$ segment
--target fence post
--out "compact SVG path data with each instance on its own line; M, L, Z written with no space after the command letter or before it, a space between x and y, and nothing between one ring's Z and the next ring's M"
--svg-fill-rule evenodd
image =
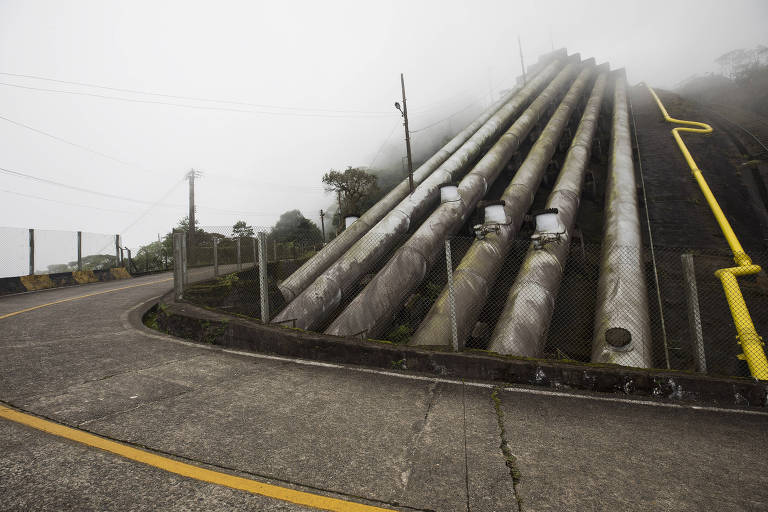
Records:
M251 237L252 242L253 262L254 269L257 265L257 241L255 237Z
M238 237L236 241L237 272L242 270L241 247L241 237Z
M268 288L268 273L267 262L268 258L267 249L267 242L266 233L262 232L258 232L259 248L259 271L261 320L264 324L269 323L270 316L269 311Z
M452 346L454 351L459 351L460 349L458 341L457 326L456 320L453 275L450 239L445 239L445 252L447 275L447 280L449 296L450 319L451 325L451 332Z
M218 260L218 245L219 241L218 238L214 238L213 241L213 261L214 273L214 277L217 277L219 275Z
M707 371L700 313L693 258L692 253L686 253L681 255L688 316L690 334L693 347L696 369L697 372L706 373Z
M77 267L78 271L82 271L82 232L78 230L77 235Z
M35 265L35 252L34 233L34 229L29 229L29 275L34 275L35 271L34 269Z
M119 234L115 236L115 245L116 263L115 267L119 267L120 265L120 258L121 254L120 245Z
M174 277L174 291L176 300L180 300L183 298L184 280L184 275L183 266L184 268L183 246L185 235L183 232L173 232L173 239Z
M188 249L188 237L184 236L181 240L181 244L182 280L185 289L189 284L189 280Z

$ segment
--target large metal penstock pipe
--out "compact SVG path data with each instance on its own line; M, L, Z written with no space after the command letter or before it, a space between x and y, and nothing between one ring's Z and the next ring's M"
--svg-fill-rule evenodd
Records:
M611 157L606 183L605 214L592 350L592 362L611 363L636 367L648 367L652 366L651 341L646 286L646 278L643 266L642 243L630 133L625 74L617 73L614 85L614 108L612 120Z
M579 69L579 64L571 61L557 76L473 168L461 181L458 188L459 200L443 202L394 255L374 278L327 329L326 334L349 335L361 332L374 336L384 327L412 288L421 282L428 268L439 254L445 239L457 231L478 202L482 198L530 132L551 105L561 97Z
M393 209L288 305L273 321L280 322L295 319L297 327L310 330L320 328L337 309L341 302L342 296L350 291L360 277L367 273L399 243L407 232L413 219L420 219L433 207L438 198L440 185L451 182L464 175L470 166L505 130L530 102L533 97L552 79L563 65L563 59L557 59L543 70L495 114L457 151L452 155Z
M503 194L506 222L497 226L483 238L475 240L453 274L456 317L459 344L469 336L493 287L504 260L530 206L546 169L569 122L584 95L594 71L592 65L584 68L551 118ZM448 293L444 289L409 341L410 345L448 345L451 341L446 335L450 320Z
M357 241L409 194L410 188L408 179L404 179L393 189L346 229L330 242L326 246L278 286L287 301L291 301L306 288L324 271L337 260ZM515 87L483 112L479 117L453 138L417 169L413 173L414 184L419 184L429 176L454 153L505 104L511 100L519 91L521 87ZM540 64L553 59L566 57L566 49L561 49L541 57Z
M590 159L593 139L597 126L608 77L608 73L601 73L596 81L555 186L548 198L545 208L557 208L559 222L566 229L558 243L550 243L539 249L530 247L511 288L503 310L497 322L488 349L500 353L528 357L540 357L546 333L552 318L556 299L569 251L573 226L578 212L585 173Z

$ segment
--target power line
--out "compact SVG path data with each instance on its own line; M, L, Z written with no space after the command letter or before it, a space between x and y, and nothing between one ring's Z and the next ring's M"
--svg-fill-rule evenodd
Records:
M305 107L283 106L236 101L177 95L158 93L132 89L113 87L75 81L69 81L33 75L0 72L1 75L41 80L64 84L82 86L114 91L160 97L179 99L191 101L209 102L227 104L265 108L299 111L307 111L341 113L370 114L382 115L389 114L389 112L377 111L367 111Z
M157 176L158 172L131 162L127 161L121 159L75 142L73 142L31 126L0 115L0 119L48 137L58 141L78 148L126 166L134 168ZM283 184L274 182L256 181L243 178L233 175L217 173L212 176L238 180L260 186L268 185L281 187L305 189L324 190L321 186L298 185L290 184Z
M250 215L263 217L267 217L275 215L280 215L277 213L259 212L255 211L241 210L237 210L221 209L213 207L209 207L201 205L197 205L197 209L206 210L215 213L231 214L240 215Z
M155 175L156 172L138 165L121 159L80 144L67 140L55 135L0 115L0 119L15 125L22 127L26 129L48 137L58 141L100 156L107 159L121 164L130 167Z
M390 140L395 130L400 124L399 118L389 133L382 143L370 164L367 168L373 168L374 164L380 155L388 141Z
M446 121L459 114L478 104L478 102L476 101L471 103L463 108L453 113L448 116L416 130L411 130L412 134L421 132L431 128L445 121Z
M173 184L161 198L154 202L149 204L151 205L125 228L119 233L124 234L129 230L147 215L153 209L158 206L182 183L187 179L186 173L180 180Z
M229 179L237 180L242 182L251 184L260 187L264 187L265 185L286 188L308 189L317 190L324 190L324 187L317 185L305 185L289 184L265 181L258 181L238 176L225 173L216 172L204 169L209 177Z
M441 108L448 104L453 103L458 99L462 99L466 96L472 95L473 90L469 89L465 89L444 99L433 102L416 109L413 109L412 114L417 114L422 113Z
M0 167L0 173L4 173L13 176L32 180L52 185L59 186L77 191L105 197L149 205L150 209L155 207L174 208L183 208L186 206L181 204L161 203L168 194L165 195L161 201L157 202L146 201L92 190L63 183ZM244 214L260 216L269 216L274 215L277 213L261 212L246 210L238 210L224 209L202 205L197 205L198 208L216 213L235 214ZM64 203L71 205L127 213L123 210L111 210L72 203ZM0 191L20 195L26 195L17 192L6 190L0 190ZM36 196L31 196L39 199L48 200L48 199ZM179 185L177 183L174 188Z
M284 112L272 112L259 110L228 108L186 104L133 98L129 98L77 91L71 91L19 85L4 82L0 82L0 85L4 86L43 92L50 92L64 94L85 96L103 99L124 101L134 103L151 104L203 110L255 114L273 116L277 116L327 118L348 119L355 118L360 119L364 118L389 116L389 113L344 115L337 115L314 113Z
M29 198L62 204L64 205L104 211L120 213L133 213L133 212L126 210L111 209L69 202L23 193L0 188L0 192Z
M13 176L40 182L90 194L126 201L143 204L154 204L151 202L122 196L88 189L67 184L44 178L39 177L5 168L0 167L0 173L4 173ZM179 206L177 205L167 205L170 206Z

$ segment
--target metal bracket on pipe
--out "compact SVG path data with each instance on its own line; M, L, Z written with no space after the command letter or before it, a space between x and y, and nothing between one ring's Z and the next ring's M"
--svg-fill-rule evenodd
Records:
M477 208L485 210L485 221L481 224L473 225L473 231L477 240L482 240L489 234L498 232L502 226L507 226L511 225L511 219L507 219L506 211L502 209L505 205L505 200L498 200L494 201L483 201L479 202ZM500 222L502 214L507 222ZM490 208L496 207L497 211L493 212Z
M484 239L489 234L498 232L502 226L507 226L511 225L511 221L507 223L500 223L478 224L473 227L474 234L477 239L480 240Z
M531 237L534 249L538 250L542 249L545 245L553 243L560 243L567 231L560 221L557 215L559 213L557 208L548 208L531 213L531 217L536 221L536 229L534 233Z

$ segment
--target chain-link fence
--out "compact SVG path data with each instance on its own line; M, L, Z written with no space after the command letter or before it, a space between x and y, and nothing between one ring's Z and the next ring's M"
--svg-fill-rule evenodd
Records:
M102 270L122 266L124 262L119 236L81 232L0 227L0 237L3 241L3 249L0 253L0 277L10 277L71 272L79 270Z
M189 283L200 283L188 288L184 293L185 299L229 312L260 318L262 317L262 305L268 306L272 318L285 304L277 285L294 272L323 246L321 234L295 234L278 232L268 227L247 227L240 230L229 227L198 227L190 242L189 233L182 233L187 252L187 279ZM266 266L265 283L261 282L260 263L263 259ZM267 290L268 301L261 302L262 288Z
M519 239L500 247L494 233L452 237L446 245L441 239L403 245L405 238L369 237L371 247L353 246L339 263L332 264L306 290L295 297L285 297L279 286L323 246L317 239L279 239L265 229L263 248L256 233L240 236L224 229L214 232L221 235L195 241L189 268L210 268L183 293L186 300L236 314L262 319L262 307L268 307L268 321L331 334L385 340L398 344L464 350L480 350L520 357L691 371L715 375L748 377L754 373L741 355L745 349L763 351L760 339L736 338L737 332L719 269L734 267L733 257L725 252L656 247L653 252L648 248L607 247L584 243L579 238L569 241ZM739 315L749 314L756 333L768 332L768 280L762 272L738 277L738 286L748 310L736 310ZM282 311L293 300L305 301L306 318L283 318ZM754 262L768 261L768 254L752 254ZM347 284L336 290L342 270ZM430 249L418 253L407 248L415 245ZM212 267L216 260L219 275L214 279ZM261 254L266 254L266 267L259 265ZM241 246L238 266L237 240ZM265 283L259 278L265 268Z

